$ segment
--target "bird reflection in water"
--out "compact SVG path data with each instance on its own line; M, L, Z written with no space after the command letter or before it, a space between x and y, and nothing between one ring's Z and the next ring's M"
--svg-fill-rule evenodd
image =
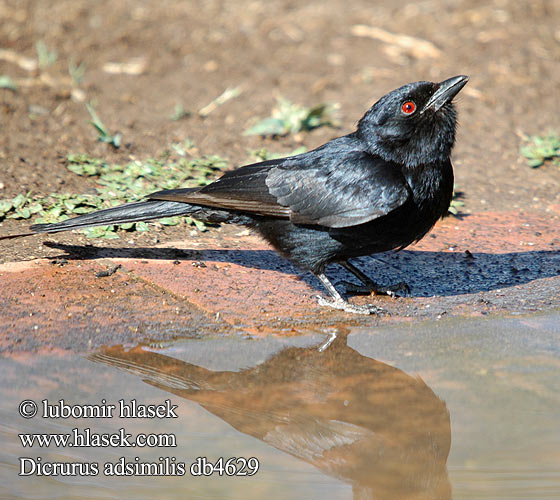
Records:
M241 432L257 438L274 447L311 464L328 474L352 485L354 499L400 499L415 500L452 498L446 465L451 439L449 414L445 405L419 377L413 377L396 368L362 355L347 345L346 334L340 331L331 345L322 351L314 347L287 347L257 366L237 371L214 371L139 347L127 351L120 347L108 348L92 356L92 360L115 366L141 376L145 382L168 392L197 403Z

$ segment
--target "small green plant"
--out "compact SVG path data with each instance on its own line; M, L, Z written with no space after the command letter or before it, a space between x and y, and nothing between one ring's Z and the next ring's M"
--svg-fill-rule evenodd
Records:
M74 60L70 60L68 64L68 72L75 86L79 86L83 81L85 74L87 66L83 61L78 64L76 64Z
M536 168L542 165L547 161L551 161L556 165L560 165L560 135L557 133L550 132L544 136L532 136L524 138L525 143L521 148L521 153L527 160L528 165L533 168Z
M184 118L187 118L191 116L191 114L189 111L185 110L184 106L180 103L179 103L175 105L174 110L170 117L173 121L178 121Z
M22 219L28 219L33 215L40 212L43 207L39 204L34 202L30 191L26 194L20 194L10 200L0 200L0 220L5 217L7 218Z
M198 153L198 149L196 147L194 143L191 139L187 139L180 143L173 143L171 147L172 151L168 151L164 152L164 155L169 155L173 152L181 157L189 156L194 157Z
M200 175L204 176L221 170L227 167L227 161L219 156L217 155L205 155L205 156L192 159L188 164L190 168L195 169L198 173Z
M43 70L55 63L58 57L56 50L50 50L45 43L40 39L36 44L37 59L39 68Z
M335 105L321 104L310 108L291 103L290 101L284 98L277 98L277 107L273 109L271 116L261 120L244 132L245 135L277 136L281 136L302 131L308 131L323 126L337 127L339 125L334 118Z
M12 91L15 92L17 91L17 86L13 79L10 76L6 75L0 75L0 88L3 89L7 89Z
M143 161L133 161L126 164L110 164L99 158L94 158L84 154L68 155L67 160L67 168L77 175L92 178L96 185L96 194L86 194L52 193L45 196L34 195L30 193L19 195L12 199L0 200L0 221L5 218L26 219L39 215L33 222L50 223L67 219L69 216L82 214L132 201L136 201L159 189L172 189L205 185L216 177L217 173L227 167L227 161L217 155L192 156L190 152L197 151L192 141L188 140L182 145L177 144L158 159L150 158ZM150 226L143 221L115 226L103 226L86 229L84 234L93 238L118 238L118 231L147 231ZM169 226L181 224L184 220L202 230L206 229L205 224L188 218L178 217L171 217L158 220L160 225Z
M86 106L91 118L90 124L98 131L98 141L107 143L114 147L115 149L119 148L122 142L122 137L120 133L112 135L107 129L96 113L90 102Z
M464 201L460 201L464 198L463 192L457 190L457 185L454 185L452 200L448 212L451 215L456 216L460 215L461 209L464 205Z

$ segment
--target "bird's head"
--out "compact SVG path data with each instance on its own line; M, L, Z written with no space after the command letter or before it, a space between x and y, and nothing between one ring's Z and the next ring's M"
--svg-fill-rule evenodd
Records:
M374 104L362 118L358 125L358 135L366 142L368 151L381 157L386 160L412 167L423 164L446 161L449 157L455 140L456 112L452 100L468 81L468 76L459 75L437 83L423 81L407 84L385 95Z

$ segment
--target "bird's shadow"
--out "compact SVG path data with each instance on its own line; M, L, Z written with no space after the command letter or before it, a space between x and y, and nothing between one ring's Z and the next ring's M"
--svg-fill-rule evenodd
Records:
M439 295L450 296L482 292L524 284L536 280L560 275L560 251L532 251L497 254L491 253L464 253L405 250L398 252L388 252L352 260L355 264L381 286L405 281L411 289L410 296L415 297ZM322 285L315 277L298 269L272 250L194 249L135 247L103 248L90 245L82 246L45 242L48 247L64 250L66 260L86 260L102 258L158 259L180 261L227 262L253 269L272 270L288 274L301 276L302 280L315 289L323 291ZM338 265L332 264L327 269L327 273L334 283L341 281L357 281L354 277Z

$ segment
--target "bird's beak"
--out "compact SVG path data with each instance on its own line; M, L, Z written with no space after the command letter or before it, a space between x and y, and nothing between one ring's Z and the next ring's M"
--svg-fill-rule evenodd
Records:
M452 101L452 100L468 81L470 77L463 75L459 75L443 81L438 84L433 94L423 108L422 111L423 112L429 109L433 109L433 111L437 111L445 104Z

